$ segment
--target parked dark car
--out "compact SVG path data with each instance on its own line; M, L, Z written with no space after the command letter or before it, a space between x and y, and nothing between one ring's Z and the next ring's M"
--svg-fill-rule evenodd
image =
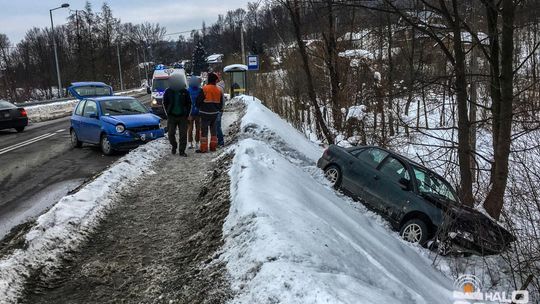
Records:
M18 132L23 132L25 128L28 124L28 119L26 110L22 107L18 107L9 102L4 100L0 100L0 129L9 129L14 128Z
M502 227L483 214L461 203L455 190L444 178L425 167L403 156L382 148L370 146L355 147L346 149L332 144L318 161L318 167L324 170L326 177L335 188L339 188L352 197L361 201L368 207L381 214L388 219L394 229L398 230L401 237L407 241L424 245L429 244L443 253L458 252L485 255L500 253L508 247L516 238Z

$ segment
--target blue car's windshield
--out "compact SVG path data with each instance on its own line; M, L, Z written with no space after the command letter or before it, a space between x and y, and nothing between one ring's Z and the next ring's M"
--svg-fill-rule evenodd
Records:
M101 108L102 114L106 116L115 115L130 115L135 114L148 113L147 108L143 105L136 99L115 99L113 100L104 100L100 101Z

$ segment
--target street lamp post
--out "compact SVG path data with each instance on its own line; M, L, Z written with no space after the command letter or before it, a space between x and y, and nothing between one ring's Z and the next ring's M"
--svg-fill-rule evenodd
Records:
M116 47L117 53L117 57L119 72L120 88L122 92L124 90L124 86L122 74L121 60L120 55L120 43L118 40Z
M244 19L240 20L240 30L241 44L241 48L242 64L246 64L245 48L244 45L244 33L243 24L243 20Z
M61 78L60 74L58 57L57 50L57 46L55 38L54 29L53 19L52 15L52 11L62 8L68 8L70 4L66 3L65 3L58 7L48 10L50 11L51 29L55 59L57 77L58 85L58 97L62 97L62 91Z

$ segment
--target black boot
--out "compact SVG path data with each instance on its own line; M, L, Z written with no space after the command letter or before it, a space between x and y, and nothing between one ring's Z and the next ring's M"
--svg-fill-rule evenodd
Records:
M177 146L175 145L176 146L172 146L172 151L171 151L173 155L176 154L177 150Z

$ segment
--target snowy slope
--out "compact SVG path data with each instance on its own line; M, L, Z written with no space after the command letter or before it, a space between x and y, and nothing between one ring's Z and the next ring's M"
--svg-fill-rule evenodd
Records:
M230 174L231 178L231 209L224 225L225 245L223 254L236 296L232 303L450 303L452 295L452 282L430 266L430 261L418 254L412 246L400 240L365 209L355 207L353 203L339 195L325 182L321 171L314 167L314 162L323 150L310 142L293 128L256 101L244 98L248 110L241 123L245 138L238 143Z
M157 160L163 157L168 151L168 142L164 139L159 139L138 148L121 158L94 180L72 195L65 196L47 212L39 217L36 224L25 236L25 247L16 250L11 254L0 259L0 303L14 303L22 291L26 280L33 271L38 270L42 273L49 273L61 260L63 255L79 245L102 217L117 195L123 188L132 184L143 174L152 174L151 166Z
M289 147L294 148L302 152L309 160L316 161L322 154L322 149L306 139L304 135L282 119L276 114L261 104L260 100L245 96L241 96L241 100L249 105L243 118L241 124L241 129L250 132L253 136L273 141L281 140L287 143L293 143Z

